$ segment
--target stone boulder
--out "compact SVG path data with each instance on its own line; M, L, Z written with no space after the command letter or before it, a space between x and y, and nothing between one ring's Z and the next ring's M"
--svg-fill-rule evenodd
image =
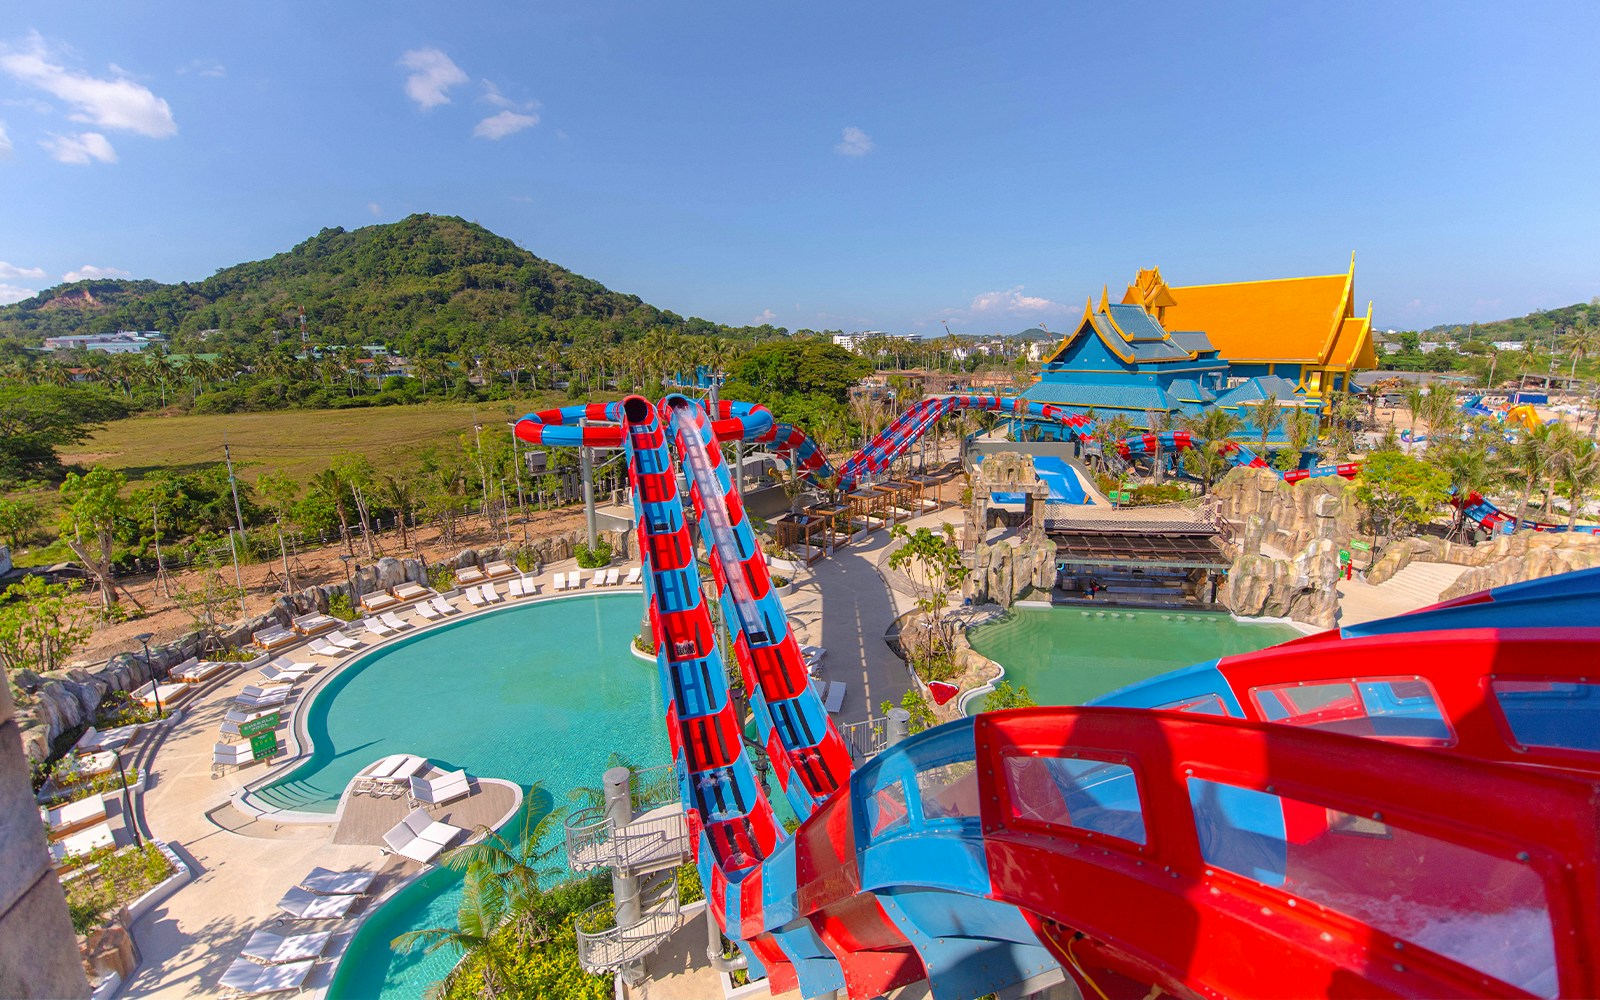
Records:
M1321 628L1333 628L1338 608L1337 588L1338 569L1337 552L1331 539L1312 541L1293 559L1275 559L1260 555L1242 554L1231 565L1227 579L1218 590L1218 600L1235 613L1243 616L1288 618Z
M1571 533L1522 532L1508 540L1524 539L1517 552L1495 561L1478 564L1464 573L1440 595L1440 600L1448 600L1500 586L1600 566L1600 538L1590 535Z

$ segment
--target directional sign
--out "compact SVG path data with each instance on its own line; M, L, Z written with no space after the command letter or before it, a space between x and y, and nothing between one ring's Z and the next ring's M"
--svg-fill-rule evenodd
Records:
M259 733L251 737L250 742L253 760L263 760L271 758L277 751L278 743L276 733L272 731Z
M247 738L253 738L261 734L273 731L280 725L280 716L278 712L274 712L240 724L239 731L241 736Z
M1350 543L1351 548L1364 551L1370 551L1371 545L1363 541L1355 540Z

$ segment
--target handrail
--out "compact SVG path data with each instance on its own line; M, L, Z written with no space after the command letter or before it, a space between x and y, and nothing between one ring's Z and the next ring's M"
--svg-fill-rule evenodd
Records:
M687 859L690 853L687 823L681 809L658 817L636 819L619 830L604 813L603 807L592 807L570 815L566 827L566 837L568 864L573 871L580 872L607 867L635 868L654 867Z
M640 890L640 919L624 928L615 925L615 904L613 900L603 900L580 913L574 920L580 966L592 974L609 972L641 959L655 950L679 926L679 908L677 878L674 874Z
M839 724L838 729L854 761L859 764L883 751L888 744L887 718L869 716L866 720L856 722Z

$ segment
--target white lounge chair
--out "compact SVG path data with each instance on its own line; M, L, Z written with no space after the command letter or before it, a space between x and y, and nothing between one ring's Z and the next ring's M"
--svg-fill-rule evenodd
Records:
M362 898L356 895L339 895L321 896L299 887L293 887L277 902L277 907L294 918L315 920L343 918Z
M584 584L583 574L580 570L569 571L568 578L568 590L582 589Z
M517 574L519 570L513 565L504 561L494 561L485 565L483 569L486 579L496 579Z
M347 656L349 651L321 638L312 640L308 645L307 650L313 654L331 657L337 659Z
M319 635L339 628L344 624L340 619L321 613L310 613L293 618L293 629L303 635L310 636Z
M218 984L221 994L228 997L241 997L260 996L283 992L300 991L316 963L310 960L263 966L246 957L241 957L233 962L223 974Z
M427 778L413 775L410 779L410 797L412 802L437 805L470 795L471 791L469 780L464 770L458 770Z
M487 576L484 571L474 566L468 566L456 570L455 581L458 586L476 585L486 580Z
M366 892L377 877L377 873L359 869L336 871L318 866L298 883L299 886L319 895L358 895Z
M395 634L396 630L377 618L369 617L363 619L363 624L367 632L379 638L386 638Z
M232 767L242 767L252 763L254 759L252 749L249 743L232 744L228 743L214 743L212 768L214 772Z
M423 864L431 863L444 847L448 846L456 837L464 833L463 829L432 820L422 808L416 808L405 819L384 834L385 842L394 853Z
M396 597L384 591L377 591L361 596L359 604L360 608L368 613L392 607L400 602Z
M637 585L641 581L642 571L642 567L631 567L623 582L627 586Z
M241 728L245 723L279 712L278 708L273 707L267 708L246 710L237 708L229 711L219 726L220 735L225 738L241 736ZM280 726L282 721L280 716Z
M40 809L40 815L47 829L47 837L52 840L60 839L83 829L105 821L107 814L104 795L96 794L79 800L62 804L58 806Z
M287 936L276 934L264 928L253 933L240 953L245 957L268 966L316 959L321 957L332 935L329 931Z
M591 582L593 586L597 587L605 586L606 576L606 570L603 569L595 571L593 578Z
M552 586L554 591L565 591L567 588L567 578L565 572L558 572L553 575Z
M441 620L444 616L444 613L440 611L430 602L424 601L414 605L413 611L422 617L425 621L432 622Z
M49 853L53 863L59 865L70 859L91 854L96 851L115 846L115 838L112 830L108 823L102 822L97 825L72 833L48 845Z
M458 613L458 609L442 596L436 596L431 601L432 606L443 615L450 615Z
M364 648L366 642L341 631L330 633L326 636L328 642L341 649L352 650Z
M541 586L537 580L533 577L523 576L521 580L523 587L524 596L535 596L539 593Z
M514 577L508 583L508 596L512 598L519 598L523 597L525 593L522 579L519 577Z
M619 568L612 567L607 570L605 581L606 586L616 586L621 582L619 577L620 573Z
M397 631L405 630L411 627L409 623L398 617L393 611L385 612L379 616L384 623Z
M269 684L295 683L302 679L315 668L309 664L286 664L280 667L271 662L261 667L258 671Z
M486 606L488 602L482 595L479 589L474 586L465 589L464 593L468 600L470 605L480 608Z
M254 691L248 687L234 698L235 703L245 708L262 708L286 705L292 689L286 687L275 687L259 693L259 688Z
M504 600L494 583L485 583L480 588L480 592L487 603L498 603Z

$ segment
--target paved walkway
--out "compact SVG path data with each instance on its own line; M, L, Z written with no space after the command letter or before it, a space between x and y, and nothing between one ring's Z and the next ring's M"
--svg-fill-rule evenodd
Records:
M1339 605L1338 624L1342 626L1359 624L1410 612L1437 602L1440 594L1466 572L1467 567L1446 563L1412 562L1381 585L1373 585L1360 580L1338 582Z

